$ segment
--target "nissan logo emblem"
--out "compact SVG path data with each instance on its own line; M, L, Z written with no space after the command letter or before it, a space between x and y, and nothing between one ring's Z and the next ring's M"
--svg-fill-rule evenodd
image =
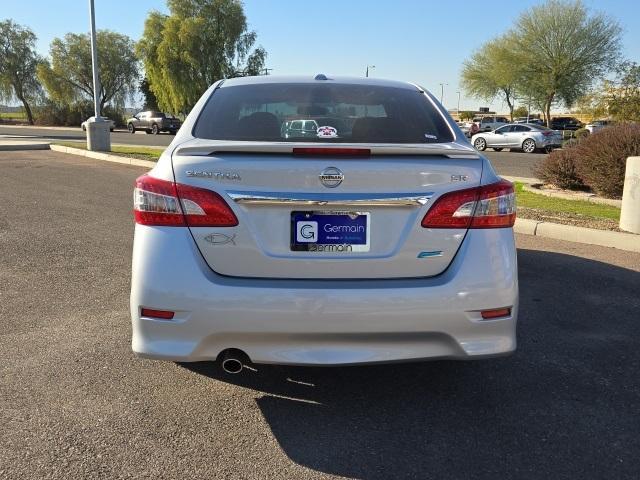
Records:
M335 167L326 167L319 175L320 182L326 187L329 188L334 188L340 185L344 179L344 175L342 171Z

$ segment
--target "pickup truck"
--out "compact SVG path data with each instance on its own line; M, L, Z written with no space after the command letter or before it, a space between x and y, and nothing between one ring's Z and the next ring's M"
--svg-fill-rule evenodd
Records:
M492 131L500 127L509 123L509 121L506 117L500 116L485 116L483 117L474 118L473 122L477 124L479 128L479 132L485 132Z
M181 124L180 120L170 115L161 112L153 111L144 111L138 113L131 118L127 120L127 127L129 132L133 134L138 130L143 130L147 133L158 134L161 132L168 132L171 134L175 135Z

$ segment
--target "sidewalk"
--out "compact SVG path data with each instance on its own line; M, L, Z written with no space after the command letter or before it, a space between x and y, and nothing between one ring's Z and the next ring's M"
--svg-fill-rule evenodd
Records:
M31 140L21 139L13 137L7 137L3 135L0 135L0 151L32 150L44 150L49 149L50 142L42 140Z

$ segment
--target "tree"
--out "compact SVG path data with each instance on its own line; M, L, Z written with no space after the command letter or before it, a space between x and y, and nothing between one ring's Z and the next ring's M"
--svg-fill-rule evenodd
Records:
M143 62L151 90L157 98L160 108L176 113L188 112L208 87L219 79L247 75L259 75L264 69L266 51L260 47L252 49L256 39L256 32L248 31L243 6L239 0L168 0L170 14L166 15L153 11L146 19L143 36L137 46L137 53Z
M512 121L516 91L517 73L514 67L515 63L514 53L511 49L512 42L510 34L490 41L477 50L463 65L461 84L468 95L490 101L497 96L507 103Z
M520 117L525 117L529 116L529 111L526 106L519 106L512 111L512 115L517 118Z
M51 62L42 63L38 69L38 75L51 98L59 102L70 103L82 99L93 99L94 94L90 38L89 34L79 34L67 33L63 39L55 38L50 45ZM98 95L101 111L108 102L122 105L127 97L135 92L139 77L137 60L135 56L133 42L128 36L108 30L99 30L97 34L97 43L101 90Z
M157 98L154 93L151 91L149 82L146 76L142 80L139 85L139 89L144 98L144 102L143 109L148 110L159 110Z
M615 119L621 121L627 121L640 122L640 65L633 62L623 62L617 69L617 79L612 82L606 82L603 91L602 97L610 115Z
M43 60L35 53L36 36L29 28L18 25L10 20L0 22L0 97L7 100L18 99L22 104L25 110L29 124L33 124L34 120L30 104L41 94L41 87L36 76L37 65Z
M475 117L475 113L472 111L461 111L459 114L460 121L461 120L470 120L474 118Z
M569 107L591 87L593 82L615 66L619 59L621 30L617 22L601 13L591 14L580 0L549 0L545 3L534 7L521 15L512 33L512 39L516 61L518 76L517 84L522 96L533 98L534 103L542 105L547 125L551 122L550 110L553 104L560 102Z

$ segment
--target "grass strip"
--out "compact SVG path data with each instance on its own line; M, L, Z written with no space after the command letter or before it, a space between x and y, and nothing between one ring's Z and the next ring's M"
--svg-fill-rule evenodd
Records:
M619 220L620 214L620 209L614 206L599 204L581 200L571 200L545 196L524 190L522 183L516 182L515 186L517 206L521 207L558 213L564 213L596 218Z

